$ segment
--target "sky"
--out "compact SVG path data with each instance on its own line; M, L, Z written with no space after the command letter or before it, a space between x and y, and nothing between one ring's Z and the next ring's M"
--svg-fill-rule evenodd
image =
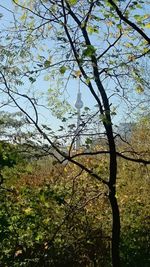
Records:
M0 13L4 14L3 15L3 18L1 20L1 29L6 26L13 20L13 16L10 11L12 8L11 4L11 0L2 0L1 4L0 5ZM66 91L65 96L73 108L75 104L77 96L77 92L79 85L78 79L73 79L69 81L67 93ZM39 111L40 116L40 121L46 123L46 122L52 124L54 129L59 128L57 127L61 124L59 120L58 120L54 117L52 115L48 110L40 106ZM47 90L51 85L50 81L43 81L43 77L40 77L37 81L36 83L32 84L26 81L25 87L30 89L28 90L38 91L38 88L44 88L45 93ZM91 95L86 86L80 83L80 88L82 96L82 100L84 104L84 108L86 106L93 108L96 103L92 100ZM122 101L118 100L114 97L113 104L114 106L118 106L119 112L119 116L117 115L114 119L114 123L119 123L122 119L125 111L125 107ZM6 107L6 110L11 111L15 110L13 109L15 108L7 107ZM110 87L115 86L112 84L107 84L106 86ZM45 105L44 101L43 99L40 103L41 105ZM4 9L3 9L1 5L5 6L8 10ZM21 99L20 104L20 105L24 105ZM144 7L147 8L149 7Z
M42 107L40 107L39 109L38 107L39 116L39 120L44 124L48 123L48 124L52 125L52 128L57 129L61 123L56 117L53 117L51 113L46 109ZM71 106L75 109L75 104L77 96L77 92L79 88L79 82L78 78L76 79L70 80L69 83L68 89L65 93L65 97L69 102ZM2 5L6 7L8 10L4 9L0 3L0 11L3 15L1 27L1 29L6 27L10 24L9 23L13 21L13 15L10 11L12 10L11 0L3 0ZM32 84L26 81L24 86L30 90L37 92L38 88L44 88L45 93L50 86L51 86L51 82L50 81L46 81L42 78L44 77L39 77L36 83ZM82 100L84 104L84 107L89 106L87 107L93 108L94 103L93 100L91 102L91 95L90 93L87 89L87 87L80 83L80 88L82 96ZM10 112L15 112L16 110L14 106L15 105L11 106L7 106L3 109ZM45 105L43 98L42 97L42 101L39 101L41 105ZM26 106L25 105L22 100L18 102L22 105Z

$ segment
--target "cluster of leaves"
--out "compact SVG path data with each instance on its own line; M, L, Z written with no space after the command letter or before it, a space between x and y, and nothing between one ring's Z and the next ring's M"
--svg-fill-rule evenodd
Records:
M6 166L11 167L15 164L18 163L19 159L19 156L15 147L12 145L8 143L6 143L2 141L0 143L0 169L1 169Z
M13 186L13 192L8 192L1 189L0 201L1 205L0 214L0 237L1 241L0 262L1 266L78 266L110 266L111 216L111 212L108 201L107 193L107 189L98 182L83 172L69 164L65 166L53 165L51 158L46 157L42 160L28 164L24 167L24 171L16 178L16 174L10 168L10 172L11 184L8 180L5 185ZM149 234L150 229L149 227L150 217L148 213L150 209L150 205L147 186L149 169L144 166L131 163L120 159L118 162L119 169L117 186L119 191L117 196L119 203L121 215L121 256L122 266L139 266L149 267L149 253L150 245ZM88 156L81 158L87 165L95 169L95 171L107 177L107 161L106 157L100 155L98 156ZM138 146L140 149L140 144L139 140L143 138L143 128L147 134L150 128L144 122L141 128L137 126L131 137L131 144L134 139L138 140ZM150 153L147 148L146 140L142 148L146 158Z
M131 162L126 162L120 159L118 167L119 171L118 176L119 181L118 184L118 197L120 208L122 230L121 233L121 248L122 266L149 266L150 262L149 249L150 251L150 215L149 211L150 207L149 194L149 174L150 168L145 166L142 164L138 165ZM136 150L136 157L142 157L146 159L150 158L149 140L150 132L149 113L147 116L143 117L139 120L139 123L135 124L134 128L131 134L130 141L133 155Z
M38 164L38 170L34 169L30 174L25 173L20 179L13 184L14 188L13 194L3 191L1 195L1 211L0 215L1 227L0 231L1 241L1 259L0 257L1 266L86 266L94 262L99 265L108 266L109 252L109 242L104 230L99 222L100 219L96 210L105 209L102 207L107 205L104 200L99 202L100 205L93 212L93 207L90 202L85 204L90 195L92 196L92 191L98 190L96 184L92 186L91 190L87 191L88 186L87 177L84 175L75 181L69 181L71 177L70 172L70 167L65 168L59 167L56 173L56 168L51 173L44 173L45 177L45 181L43 181L43 165L40 171ZM107 215L104 210L103 218Z

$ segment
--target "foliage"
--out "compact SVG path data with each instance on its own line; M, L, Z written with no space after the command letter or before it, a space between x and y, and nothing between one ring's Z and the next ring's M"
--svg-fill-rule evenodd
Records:
M1 241L0 262L1 266L57 266L111 266L110 261L111 219L111 213L107 193L107 188L94 179L89 177L85 172L80 172L78 167L72 168L71 163L64 166L58 164L54 164L50 157L46 157L41 160L29 164L25 167L25 171L20 174L17 179L11 179L12 192L1 190L0 201L1 205L0 218L0 237ZM119 202L121 217L121 242L120 246L121 254L121 266L126 266L149 267L149 252L150 246L149 233L150 205L147 185L148 181L149 169L142 165L126 161L118 159L119 169L117 186L118 192L117 197ZM107 176L107 158L101 155L101 165L96 166L100 156L95 156L92 158L89 156L83 159L87 166L96 167L98 172ZM143 128L138 130L133 131L132 136L138 136L138 140L143 138ZM147 152L147 145L145 144L143 151Z
M94 81L93 65L91 57L96 55L98 71L101 79L112 83L113 87L106 89L109 96L113 93L117 93L116 95L130 99L132 109L140 102L148 88L149 83L143 72L144 68L144 62L149 51L148 42L148 38L142 38L141 32L146 35L149 25L149 15L145 7L148 1L132 1L128 4L127 1L116 1L113 5L111 0L99 1L90 1L84 0L81 5L78 1L48 1L40 2L42 1L26 1L22 0L18 1L13 0L15 12L15 30L19 33L15 35L10 32L2 37L4 40L8 38L7 45L2 46L1 53L3 56L1 67L8 83L16 94L21 92L22 97L25 97L20 88L20 83L27 83L35 84L39 82L39 74L43 74L44 80L48 81L48 103L54 115L60 118L71 108L67 100L67 93L64 88L69 90L70 84L68 81L78 77L75 73L79 72L83 82L88 85L90 81ZM63 2L66 10L70 7L79 21L81 17L81 25L73 20L71 13L66 13L68 21L67 25L69 33L76 51L76 56L71 47L64 27ZM120 12L139 28L138 31L119 17L115 9L115 3L119 6ZM81 37L86 29L90 44ZM38 94L35 90L34 94L38 95L39 91L45 96L45 90L38 88ZM33 87L29 98L33 98ZM133 94L136 99L136 105L133 101ZM87 75L83 75L82 68ZM8 66L4 63L8 60ZM3 93L8 92L3 89ZM130 89L128 84L131 84ZM29 96L29 89L27 94Z
M2 169L6 166L10 168L11 167L16 164L22 161L23 161L24 156L22 155L20 155L19 151L18 153L18 148L14 145L1 141L0 144L0 169Z
M9 194L4 192L1 195L1 221L4 225L1 229L1 242L2 240L1 262L2 266L24 266L24 264L27 266L52 266L85 266L90 264L95 261L98 264L105 264L108 266L109 251L107 248L107 237L104 236L104 231L98 222L100 218L96 217L96 212L93 213L91 204L85 206L84 204L88 198L88 194L91 195L91 190L89 193L84 190L88 186L85 175L75 183L74 195L72 186L73 181L69 182L70 178L70 171L67 172L61 168L54 172L43 181L37 180L43 177L43 170L38 168L37 173L37 177L34 169L34 174L24 174L22 178L18 179L14 185L14 193ZM63 181L59 178L60 172L63 177ZM105 258L102 254L105 253Z
M118 194L120 208L122 229L121 234L121 248L122 266L143 266L147 267L150 262L149 252L150 246L149 231L150 233L150 218L149 213L150 203L148 195L149 188L148 190L149 169L143 166L138 166L131 164L125 164L122 162L120 162L120 166L119 176L121 179L119 183L119 196ZM122 177L122 172L123 174L123 180Z
M70 236L68 232L68 220L70 230L70 213L74 216L71 221L76 225L71 232L78 235L84 238L79 238L84 244L76 247L81 249L80 253L76 253L75 241L71 239L74 258L79 259L78 264L86 265L90 264L105 265L102 251L107 251L111 240L111 258L113 267L120 267L119 243L120 239L120 216L118 203L121 190L116 197L116 190L120 185L117 181L117 174L120 175L117 164L118 157L134 162L149 164L146 153L140 155L145 158L139 159L140 152L133 149L131 136L131 144L120 136L121 141L129 146L118 145L119 134L115 133L113 121L114 116L120 113L120 98L129 112L143 103L148 87L148 82L143 73L142 59L148 55L150 40L147 33L149 26L148 20L149 16L143 8L147 2L109 0L99 1L74 1L70 0L42 1L35 1L13 0L15 12L9 11L13 13L14 25L10 30L2 33L2 44L0 48L2 55L0 66L0 91L7 100L1 102L1 106L13 103L24 115L30 126L35 128L44 141L44 145L40 147L47 155L53 155L58 163L68 164L59 174L61 178L57 186L45 188L46 184L32 189L26 184L24 189L18 182L15 193L22 199L10 197L14 205L14 218L11 223L15 230L12 235L17 238L12 240L18 246L23 243L23 247L16 251L9 250L10 254L6 252L6 259L12 264L11 258L24 258L28 261L34 259L40 266L46 256L50 264L55 266L57 262L52 255L65 259L67 251L63 235L67 236L70 243ZM67 98L67 90L74 78L86 87L88 92L96 104L87 120L83 120L74 131L74 123L70 124L70 131L66 133L64 125L60 127L61 135L50 132L47 126L42 127L41 109L47 110L46 104L52 113L63 122L64 117L70 108ZM102 233L100 251L94 247L94 254L90 255L87 246L87 220L83 219L84 224L82 224L82 217L85 210L88 215L88 219L92 217L90 221L90 227L95 230L94 224L98 224L95 212L99 213L99 224L98 233ZM88 137L85 141L85 147L78 151L74 151L74 145L78 143L81 134L88 135L88 130L97 114L101 128L98 135L94 128L99 144L92 147L93 139ZM51 230L55 232L55 222L63 229L61 240L58 233L53 240L49 227L47 236L50 241L45 240L46 233L41 220L43 214L43 207L52 219ZM48 90L39 89L39 82L42 77L44 73L44 79L50 85ZM44 250L40 247L41 256L36 254L40 239ZM104 212L99 211L94 203L95 198ZM28 164L29 172L26 177L35 175ZM123 247L128 243L122 233ZM63 139L65 143L65 148L58 142ZM21 218L22 233L18 232ZM91 211L90 202L94 205L94 211ZM41 97L46 103L43 108ZM25 226L24 223L26 216L28 220ZM81 118L78 111L78 123ZM19 214L19 218L15 215L17 210ZM41 231L36 237L37 229ZM122 256L124 262L127 256ZM72 265L76 262L72 258ZM53 247L54 253L50 254ZM70 139L71 129L73 133ZM31 148L35 145L31 142ZM121 151L122 147L126 151ZM24 173L20 179L24 178Z
M109 266L109 250L111 234L110 213L107 197L103 196L95 197L101 192L100 185L91 180L91 184L83 174L75 180L71 180L75 177L76 170L70 175L70 166L64 168L60 167L51 167L51 174L49 171L49 165L45 168L44 160L40 168L38 164L30 173L22 173L22 177L13 182L13 193L1 191L1 213L0 217L1 225L1 229L0 233L1 239L1 266L89 266L95 262L95 266ZM118 184L119 190L118 198L120 207L122 227L121 236L121 252L122 266L142 266L147 267L149 264L149 246L150 242L149 237L149 217L148 213L150 206L148 195L147 180L147 174L144 167L137 167L132 164L125 164L120 160L120 168ZM129 173L134 175L129 179ZM74 189L72 187L74 182Z
M17 136L21 130L21 129L25 124L25 120L23 118L23 114L22 116L21 112L17 112L13 113L1 111L0 114L0 134L1 140L8 141L12 143L14 140L14 136Z

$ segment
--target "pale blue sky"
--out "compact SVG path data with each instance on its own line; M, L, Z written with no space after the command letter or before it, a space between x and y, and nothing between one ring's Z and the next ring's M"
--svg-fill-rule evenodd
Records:
M78 79L73 79L75 80L70 80L67 92L65 94L70 104L74 107L74 105L76 100L78 85ZM92 98L91 94L86 86L80 83L80 87L82 95L82 99L84 103L84 106L88 106L92 109L95 104L95 103ZM51 86L49 81L43 81L42 77L37 80L37 82L32 85L28 82L25 83L25 89L28 88L32 88L35 92L38 91L38 88L43 88L46 93L47 89ZM60 124L58 120L55 120L57 119L51 116L51 115L46 109L40 108L39 111L40 116L40 120L44 123L45 119L52 124L54 128L55 128ZM0 13L4 14L3 18L1 20L1 29L9 24L9 22L13 21L13 15L8 11L4 9L0 6ZM115 105L119 106L119 117L118 114L114 120L115 123L118 123L118 121L122 120L122 117L126 108L123 103L124 102L116 99L118 98L113 97L113 105ZM12 9L11 4L11 0L2 0L0 4L11 10ZM108 85L106 86L111 87L115 85L109 83ZM45 103L43 99L40 103L41 104L45 105ZM146 7L145 6L146 12L148 7ZM13 110L9 108L8 110Z

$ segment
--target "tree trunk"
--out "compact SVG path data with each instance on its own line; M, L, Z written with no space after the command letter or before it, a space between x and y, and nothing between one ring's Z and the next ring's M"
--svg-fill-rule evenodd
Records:
M113 192L113 189L110 189L109 199L110 201L112 212L112 238L111 247L112 265L114 267L120 267L119 243L120 243L120 218L119 209L118 205L117 200Z
M110 164L109 169L110 173L109 180L108 186L109 184L109 199L111 207L112 213L112 233L111 248L112 266L115 267L120 267L120 252L119 248L120 242L120 216L119 209L116 196L116 189L117 169L117 164L116 147L113 135L113 131L111 125L111 124L106 127L108 140L109 144L110 152ZM110 120L111 122L111 117Z

